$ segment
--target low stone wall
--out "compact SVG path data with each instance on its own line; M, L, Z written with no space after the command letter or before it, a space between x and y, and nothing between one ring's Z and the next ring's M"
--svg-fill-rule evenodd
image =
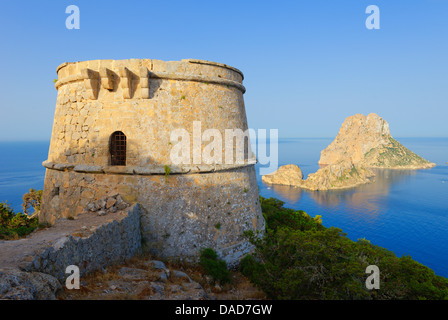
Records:
M94 230L89 229L81 230L83 233L65 236L44 250L33 259L33 261L22 267L26 271L36 271L52 275L60 281L65 281L66 277L65 271L68 265L75 265L79 267L81 276L115 263L121 263L135 255L137 251L141 246L140 215L140 207L137 203L129 209L126 217L118 221L114 220L111 222L100 226Z
M43 197L47 199L46 204L43 203L39 220L51 222L61 217L77 217L77 213L84 211L91 199L99 199L108 194L119 193L127 203L139 203L142 208L141 225L143 238L151 254L159 259L173 259L193 263L198 260L200 249L208 247L213 249L230 265L239 264L239 256L248 253L250 248L248 240L242 234L248 230L255 232L264 230L265 222L262 214L254 166L247 166L236 169L211 173L179 174L171 174L166 177L162 175L138 175L87 173L72 171L47 170L45 180L46 188ZM51 192L54 188L57 192Z
M81 276L113 264L121 263L135 255L141 247L142 242L140 224L141 208L138 203L123 211L112 213L102 216L92 213L85 213L80 215L74 220L60 219L53 227L33 233L28 238L11 241L0 242L0 299L46 299L54 297L54 292L62 287L57 282L63 285L68 274L64 273L68 265L75 265L79 267ZM50 293L39 295L43 288Z

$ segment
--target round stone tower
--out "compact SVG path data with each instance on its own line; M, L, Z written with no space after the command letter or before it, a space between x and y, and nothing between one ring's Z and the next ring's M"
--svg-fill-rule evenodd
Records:
M54 223L57 219L73 217L83 211L89 203L111 193L119 193L128 203L139 203L143 210L141 221L143 239L152 252L161 257L196 259L200 248L213 247L228 263L233 263L249 250L250 246L242 235L245 230L263 231L265 223L261 212L254 166L255 162L251 152L245 152L243 161L237 161L238 147L232 136L230 150L227 131L248 130L243 97L243 75L238 69L222 64L200 60L164 61L148 59L96 60L62 64L57 68L58 80L55 85L58 94L49 155L43 166L47 167L40 218L42 222ZM222 148L215 147L213 161L201 155L209 146L205 132L213 133L213 143L219 143L218 134L222 136ZM172 132L184 132L178 141L183 143L184 159L181 163L173 161L173 149L178 146ZM186 156L191 153L190 162ZM221 152L223 161L218 159Z

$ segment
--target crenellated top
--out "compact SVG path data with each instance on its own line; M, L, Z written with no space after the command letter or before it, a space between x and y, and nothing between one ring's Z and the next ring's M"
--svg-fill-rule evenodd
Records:
M200 82L210 84L214 84L236 88L245 94L245 88L242 84L244 77L241 71L235 68L223 64L201 60L185 59L178 61L165 61L149 59L129 59L127 60L95 60L61 64L57 69L58 76L58 80L55 84L56 90L67 84L75 82L83 82L88 94L88 98L94 100L98 98L100 90L116 91L120 87L124 99L131 99L135 98L150 99L150 94L151 80L153 79ZM133 95L136 90L139 90L141 94Z

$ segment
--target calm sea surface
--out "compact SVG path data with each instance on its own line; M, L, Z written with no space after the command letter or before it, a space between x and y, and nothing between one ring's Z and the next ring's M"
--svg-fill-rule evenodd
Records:
M321 215L325 226L334 226L342 229L352 239L366 238L374 244L387 248L399 256L406 254L433 269L437 274L448 277L448 164L448 138L407 138L397 140L416 153L437 164L436 168L413 171L380 170L375 183L343 191L319 191L313 192L291 187L266 185L261 182L257 164L257 176L260 194L265 197L276 197L285 202L288 207L304 210L312 216ZM47 158L49 142L0 142L0 201L8 201L16 211L21 211L22 195L31 188L43 189L45 170L41 163ZM298 164L306 176L319 168L317 164L321 152L333 139L281 139L278 144L279 154L279 165Z
M30 188L39 189L43 188L45 173L45 169L41 163L47 159L49 146L49 142L0 142L0 202L6 201L13 207L15 211L22 211L22 196L29 191Z
M307 191L292 187L267 185L262 182L257 169L257 177L261 195L265 197L275 197L281 199L287 207L304 210L312 216L322 215L323 225L328 227L333 226L340 228L353 240L364 238L375 244L391 250L398 256L405 254L431 268L439 275L448 277L448 164L448 138L403 138L397 140L413 151L438 165L431 169L410 171L406 170L378 170L377 182L342 191ZM278 142L279 156L279 165L296 164L300 166L305 176L318 170L319 153L334 139L283 139Z

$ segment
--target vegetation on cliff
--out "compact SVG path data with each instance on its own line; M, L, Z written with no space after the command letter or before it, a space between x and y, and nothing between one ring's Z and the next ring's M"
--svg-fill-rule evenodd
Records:
M263 176L262 181L266 183L295 186L310 190L327 190L349 188L374 181L375 174L370 168L405 169L424 169L436 166L405 147L391 136L388 122L373 113L366 116L359 114L346 118L333 142L322 151L319 164L326 166L311 174L304 181L300 167L293 165L281 166L276 172ZM300 172L300 176L295 173Z
M0 239L5 240L14 240L26 236L40 226L37 215L33 214L30 216L30 209L33 208L35 213L40 210L40 206L42 194L42 190L38 190L30 189L30 192L24 195L22 207L24 208L24 213L19 212L15 213L8 203L4 202L0 202Z
M411 169L416 168L429 168L435 165L416 154L404 146L392 137L388 137L390 143L380 148L374 148L365 154L364 159L365 164L371 167L384 168L407 168Z
M342 161L352 161L356 166L369 167L391 168L404 169L420 169L432 167L436 165L419 156L405 147L391 136L389 125L385 120L376 114L372 113L367 116L359 114L346 118L339 131L334 141L321 152L321 157L318 163L328 165Z
M224 284L231 282L231 277L225 261L221 259L219 259L217 253L213 249L209 248L203 248L200 253L200 265L204 270L206 274L212 277L213 283L217 283Z
M409 299L448 299L448 279L438 276L429 268L415 261L409 256L398 257L389 250L373 245L365 239L352 241L338 228L323 226L321 216L312 217L303 211L285 208L283 202L277 199L260 197L263 214L266 221L266 229L262 237L250 231L245 233L255 248L253 254L245 257L241 263L241 272L270 299L342 299L346 300L359 299L379 299L386 300ZM25 236L40 226L38 220L20 212L16 214L7 203L0 203L0 239L15 239ZM201 278L210 277L212 285L218 284L233 287L235 274L228 271L225 262L219 258L214 250L207 248L201 250L200 259ZM380 271L380 290L370 290L366 289L366 268L370 265L377 265ZM24 208L32 207L38 209L40 201L39 192L31 189L24 197Z
M304 212L283 207L283 202L274 198L267 199L260 197L263 213L266 220L266 232L262 238L252 232L245 233L255 247L254 254L244 257L241 266L242 272L272 299L413 299L448 299L448 279L435 275L434 271L406 256L398 258L394 253L372 244L366 240L351 241L339 228L324 228L318 215L314 219ZM367 290L365 283L368 276L365 272L367 265L377 265L380 271L380 290Z
M21 237L25 236L33 231L38 227L39 223L37 218L29 218L27 215L20 212L16 214L11 207L6 203L0 203L0 239L8 240L17 239Z

